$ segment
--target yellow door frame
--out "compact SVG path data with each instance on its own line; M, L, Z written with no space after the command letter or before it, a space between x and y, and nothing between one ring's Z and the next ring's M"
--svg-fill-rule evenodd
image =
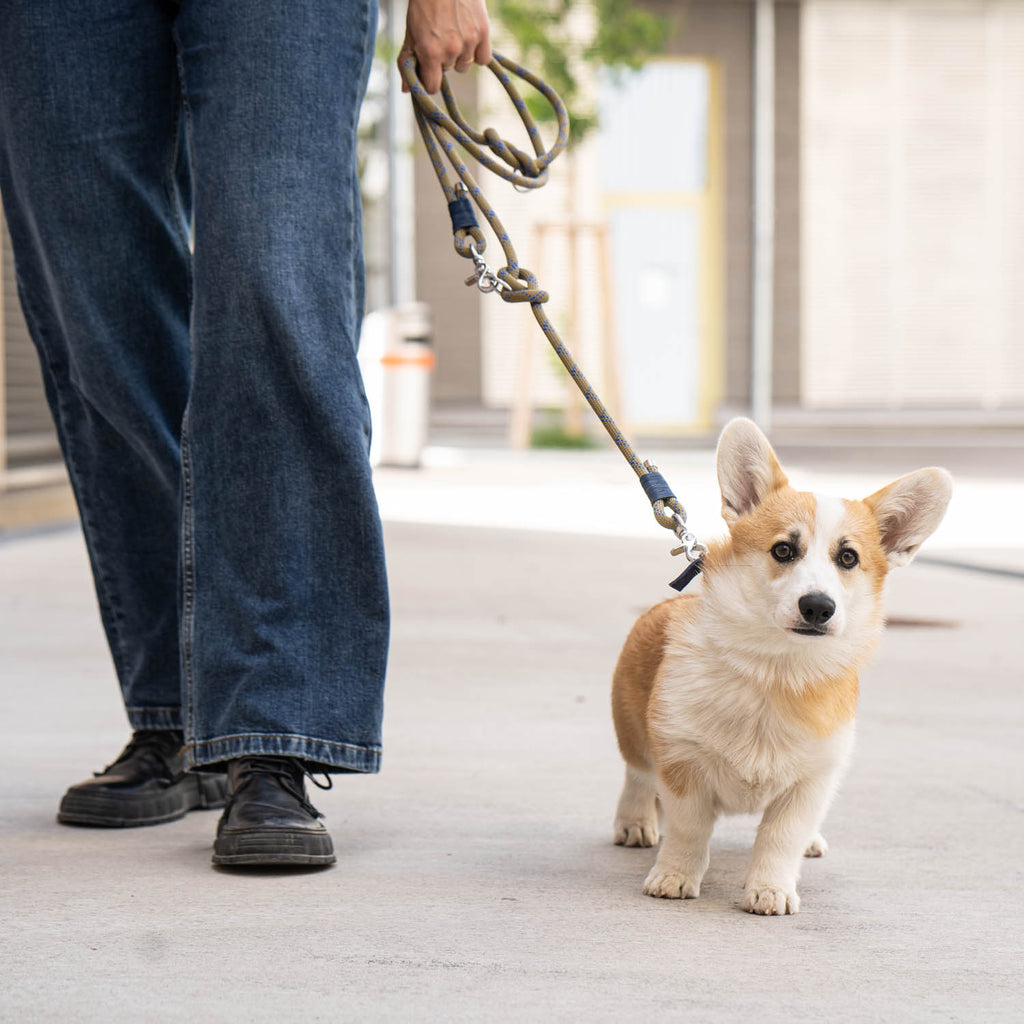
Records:
M698 418L695 422L675 425L645 424L641 421L631 421L631 425L679 436L708 432L716 427L715 416L724 393L725 339L724 234L725 156L724 139L724 104L721 67L717 61L703 58L670 56L652 60L648 64L698 64L708 70L708 127L706 160L707 180L705 189L698 191L604 192L605 211L627 208L674 208L692 210L697 214L699 230L698 310L699 338Z

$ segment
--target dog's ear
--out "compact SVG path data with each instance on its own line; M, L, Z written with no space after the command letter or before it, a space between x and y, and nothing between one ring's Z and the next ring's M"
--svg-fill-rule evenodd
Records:
M933 533L943 518L952 494L952 478L946 470L939 468L926 468L904 476L866 498L864 502L875 516L884 550L890 567L902 566L910 562L923 542Z
M788 482L769 442L757 426L749 419L739 418L729 422L724 429L719 441L717 453L717 471L722 497L722 514L727 523L731 524L758 505L772 492L785 486Z

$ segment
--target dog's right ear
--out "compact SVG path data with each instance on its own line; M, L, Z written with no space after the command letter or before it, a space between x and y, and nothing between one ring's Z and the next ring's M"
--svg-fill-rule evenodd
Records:
M722 497L722 514L727 523L731 524L762 502L769 494L787 485L788 481L767 438L752 421L744 418L737 418L727 424L720 437L717 452L717 471Z

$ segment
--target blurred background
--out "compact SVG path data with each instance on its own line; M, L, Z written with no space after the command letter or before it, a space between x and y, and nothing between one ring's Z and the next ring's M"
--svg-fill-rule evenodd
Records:
M922 449L914 465L941 460L952 468L1024 476L1024 4L1019 0L596 0L491 0L496 48L541 73L565 95L573 115L573 146L554 166L547 187L525 195L485 172L479 179L514 240L521 260L551 294L548 314L629 436L662 449L708 448L725 419L751 414L779 444L837 464L896 447ZM418 403L386 387L395 310L417 310L413 340L432 354L416 363L422 386L422 429L414 424L412 466L426 448L607 447L600 426L583 405L527 310L463 284L472 267L454 252L446 206L391 67L404 27L404 4L383 2L379 51L362 120L369 326L363 359L379 432ZM67 517L71 504L30 341L19 310L6 229L0 263L0 529ZM527 146L520 126L496 79L480 69L452 79L468 120ZM493 239L486 256L495 269L504 261Z

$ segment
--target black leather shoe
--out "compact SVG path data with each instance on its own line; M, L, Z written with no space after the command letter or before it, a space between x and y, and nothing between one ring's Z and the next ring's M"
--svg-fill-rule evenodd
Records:
M332 840L320 820L322 816L306 798L304 782L305 769L302 762L296 758L260 755L241 758L228 762L229 798L219 823L214 847L213 864L224 866L294 867L327 866L335 863Z
M225 801L227 783L224 773L186 772L182 754L183 736L179 730L139 730L115 761L92 778L70 787L61 802L57 818L60 823L104 827L130 827L163 823L179 819L192 809L222 807Z

